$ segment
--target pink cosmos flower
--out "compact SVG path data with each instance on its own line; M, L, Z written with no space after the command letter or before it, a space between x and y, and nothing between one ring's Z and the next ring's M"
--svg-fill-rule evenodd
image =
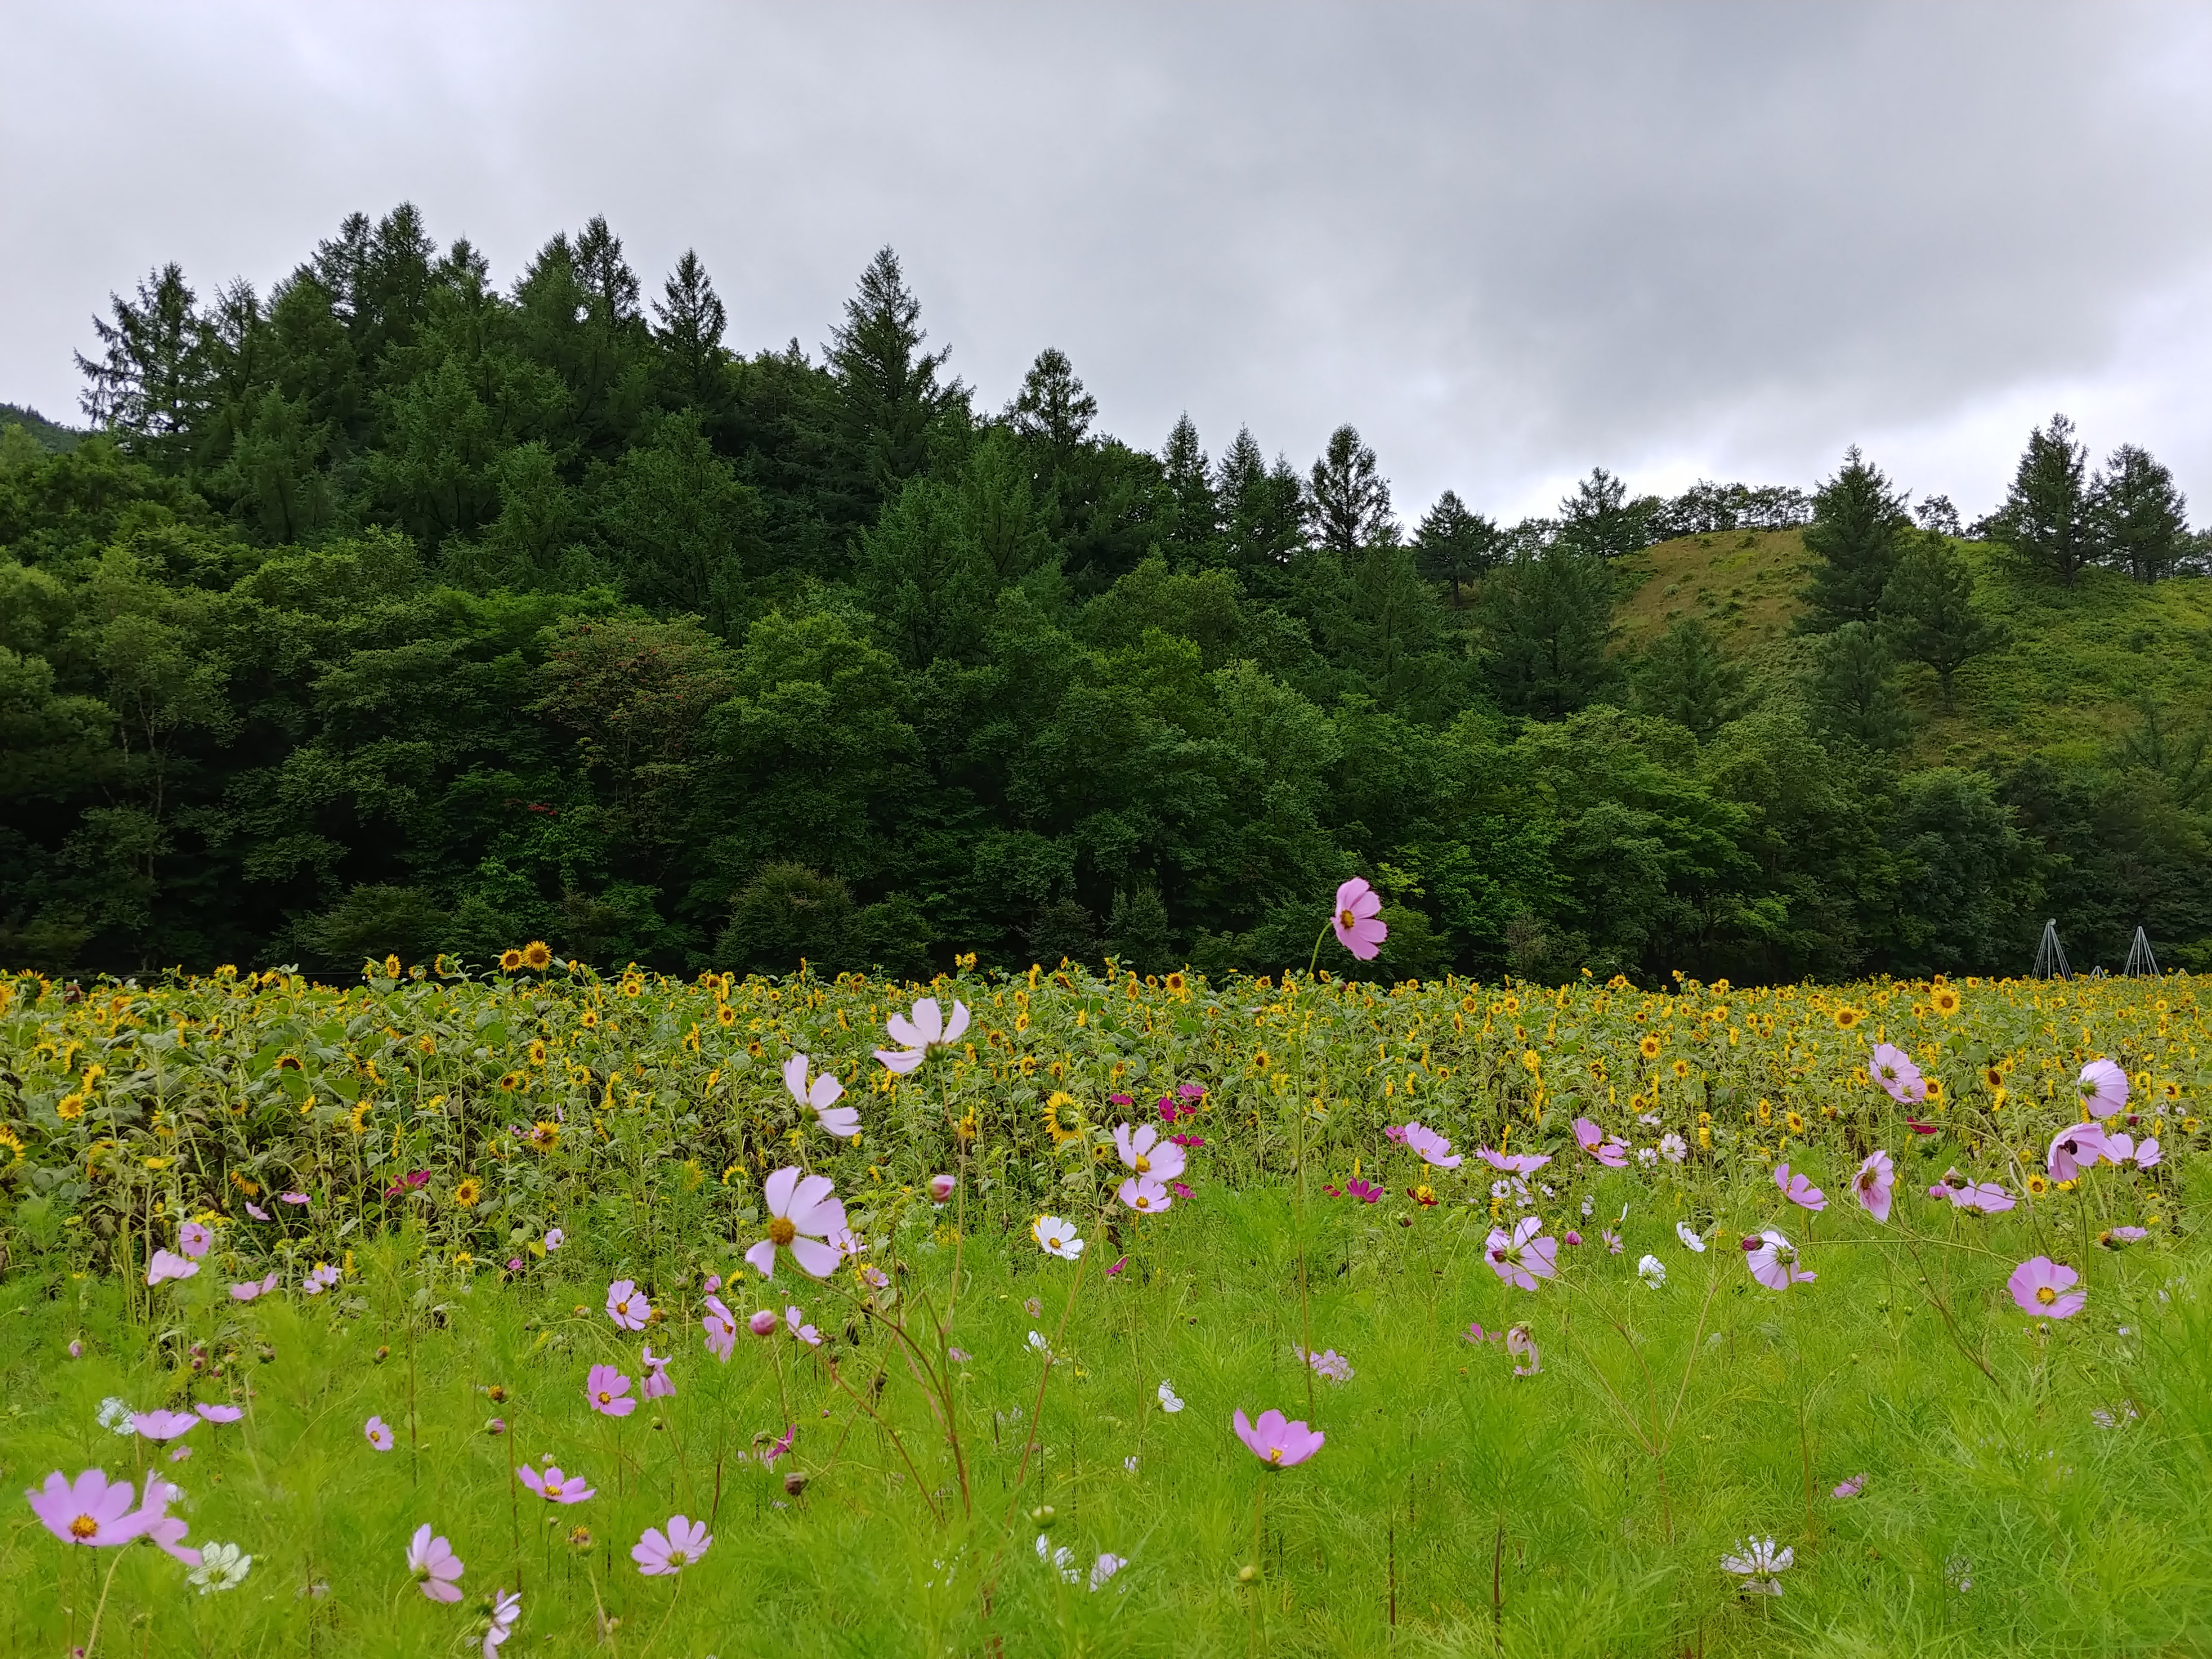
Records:
M1347 1359L1332 1348L1317 1353L1309 1352L1297 1345L1293 1345L1293 1353L1310 1365L1318 1375L1333 1382L1340 1383L1350 1381L1355 1374Z
M704 1316L702 1322L708 1346L719 1360L726 1364L733 1351L737 1333L737 1324L732 1313L719 1297L711 1294L706 1298Z
M1395 1143L1402 1144L1405 1139L1405 1131L1403 1126L1389 1125L1383 1127L1383 1133L1387 1139Z
M249 1200L244 1205L250 1216L256 1220L265 1222L271 1218L269 1212Z
M408 1549L406 1559L409 1571L426 1596L434 1601L450 1603L460 1601L461 1593L456 1583L465 1571L463 1563L455 1556L447 1540L442 1536L432 1537L432 1527L426 1522L417 1528Z
M811 1057L804 1052L795 1052L787 1060L781 1071L787 1091L799 1105L813 1111L823 1131L837 1139L852 1139L860 1133L860 1116L856 1108L837 1106L845 1091L841 1081L826 1073L816 1077L810 1085L807 1079Z
M660 1528L648 1528L630 1553L645 1576L673 1575L699 1560L713 1540L704 1523L691 1522L680 1513L671 1517L665 1534Z
M374 1449L380 1453L392 1450L395 1443L392 1431L379 1415L372 1415L364 1426L364 1436Z
M1540 1372L1540 1358L1538 1346L1525 1326L1515 1325L1505 1334L1504 1344L1507 1352L1517 1360L1512 1374L1516 1376L1532 1376Z
M894 1012L885 1022L890 1036L901 1048L874 1050L875 1057L890 1072L903 1075L920 1068L931 1052L956 1044L968 1028L970 1016L963 1003L955 1001L951 1018L948 1024L934 998L925 998L915 1003L911 1018Z
M756 1337L765 1337L773 1334L777 1325L776 1316L772 1310L764 1309L757 1310L749 1317L748 1328Z
M137 1413L131 1419L133 1428L143 1437L158 1442L165 1442L177 1438L198 1425L201 1419L195 1413L160 1410Z
M195 1406L196 1413L202 1419L212 1424L227 1424L240 1420L243 1415L243 1408L235 1405L200 1403Z
M1606 1245L1609 1255L1617 1255L1622 1254L1624 1247L1622 1237L1617 1230L1607 1228L1601 1231L1601 1240Z
M1895 1168L1887 1151L1877 1151L1864 1159L1854 1179L1854 1194L1862 1206L1877 1222L1886 1224L1890 1216Z
M1815 1214L1826 1209L1826 1202L1824 1193L1801 1173L1793 1176L1787 1163L1778 1165L1773 1173L1774 1182L1790 1201Z
M1404 1126L1403 1133L1404 1142L1431 1166L1449 1170L1458 1168L1463 1161L1462 1156L1452 1153L1449 1139L1415 1121Z
M1540 1218L1532 1216L1521 1218L1510 1236L1503 1229L1492 1229L1486 1241L1486 1259L1498 1276L1523 1291L1534 1291L1538 1279L1554 1277L1558 1240L1539 1236L1542 1224Z
M1479 1322L1472 1322L1463 1335L1463 1340L1478 1344L1498 1340L1497 1334L1486 1333Z
M2076 1086L2085 1109L2096 1119L2110 1118L2122 1109L2129 1097L2130 1085L2126 1072L2112 1060L2100 1057L2085 1064L2079 1075Z
M489 1626L483 1643L482 1659L496 1659L497 1650L512 1634L520 1613L520 1593L502 1590L496 1593Z
M1381 1187L1355 1176L1346 1183L1346 1192L1358 1200L1371 1205L1378 1201L1382 1194Z
M179 1228L179 1248L186 1256L196 1260L205 1256L214 1236L209 1228L198 1221L185 1221Z
M957 1186L956 1177L950 1174L939 1174L932 1177L928 1184L928 1188L933 1202L940 1206L951 1200Z
M301 1287L304 1293L311 1296L319 1295L338 1283L341 1276L339 1269L325 1262L318 1262L306 1278Z
M2080 1278L2076 1271L2039 1255L2019 1265L2008 1279L2008 1287L2017 1304L2029 1315L2056 1319L2069 1318L2086 1306L2086 1291L2070 1289Z
M799 1169L787 1166L773 1172L763 1183L763 1197L769 1217L767 1237L746 1251L745 1260L766 1278L772 1278L778 1248L788 1250L803 1271L817 1279L828 1277L838 1267L842 1253L827 1237L847 1230L844 1206L832 1196L835 1183L827 1176L802 1174Z
M149 1539L171 1557L194 1569L201 1565L201 1552L182 1544L190 1527L184 1519L167 1514L167 1505L182 1496L179 1489L169 1485L159 1474L149 1474L146 1480L143 1500L133 1518L139 1522L139 1535Z
M1627 1150L1625 1144L1615 1138L1607 1137L1595 1122L1584 1116L1573 1119L1572 1128L1578 1146L1603 1165L1609 1168L1624 1168L1627 1160Z
M232 1285L228 1291L232 1299L240 1302L249 1302L274 1291L279 1283L279 1275L272 1272L261 1281L251 1281Z
M1899 1103L1916 1103L1925 1098L1926 1086L1921 1070L1903 1049L1887 1042L1877 1045L1869 1065L1869 1073L1880 1086Z
M148 1285L157 1285L168 1280L186 1279L196 1275L200 1270L198 1262L165 1249L157 1249L152 1255L145 1279Z
M129 1480L110 1483L100 1468L84 1471L71 1483L58 1470L48 1474L41 1488L26 1492L33 1512L52 1534L64 1543L99 1547L124 1544L139 1536L144 1527L143 1515L133 1512L134 1486Z
M1124 1124L1116 1126L1113 1135L1116 1152L1126 1167L1134 1172L1117 1188L1117 1198L1127 1207L1140 1212L1154 1212L1169 1207L1173 1200L1164 1183L1182 1175L1186 1166L1186 1155L1181 1147L1161 1139L1158 1127L1148 1123L1135 1127Z
M596 1496L596 1492L581 1475L568 1476L558 1465L548 1465L542 1474L526 1464L516 1466L514 1473L522 1484L550 1504L570 1505Z
M1869 1476L1863 1473L1841 1482L1833 1488L1832 1496L1839 1499L1848 1499L1856 1497L1863 1490Z
M1477 1147L1474 1154L1504 1174L1525 1176L1547 1165L1553 1160L1549 1154L1507 1154L1486 1147Z
M656 1357L652 1355L648 1343L642 1350L643 1363L647 1371L641 1391L642 1397L647 1400L672 1396L676 1393L674 1386L666 1371L669 1357Z
M650 1320L652 1310L647 1298L638 1291L634 1281L626 1279L612 1281L608 1291L605 1306L608 1316L619 1328L630 1331L642 1330Z
M562 1230L556 1227L548 1231L543 1241L544 1246L549 1254L560 1249L565 1241L565 1236Z
M2162 1152L2158 1140L2154 1138L2147 1138L2136 1148L2135 1161L2140 1169L2148 1170L2159 1164L2162 1158Z
M805 1322L800 1310L794 1306L787 1308L785 1316L787 1328L794 1337L811 1346L821 1346L822 1339L817 1327Z
M2047 1165L2052 1179L2062 1182L2073 1180L2108 1154L2108 1145L2103 1127L2092 1121L2065 1126L2053 1137L2047 1152Z
M280 1194L280 1202L298 1206L306 1206L310 1201L308 1195L303 1193L294 1192Z
M1388 927L1378 919L1382 899L1364 878L1354 878L1340 884L1335 896L1331 924L1340 944L1358 960L1373 960L1388 935Z
M1755 1280L1767 1288L1782 1291L1795 1284L1814 1281L1818 1274L1802 1269L1796 1249L1784 1235L1769 1228L1743 1240L1747 1264Z
M758 1458L763 1468L772 1468L774 1463L789 1452L795 1438L796 1424L787 1424L782 1436L777 1440L761 1449Z
M1929 1196L1950 1201L1956 1208L1996 1214L2014 1207L2016 1201L2000 1183L1990 1182L1971 1182L1954 1169L1947 1171L1943 1179L1929 1187Z
M1306 1461L1325 1443L1325 1436L1303 1421L1286 1420L1282 1412L1272 1408L1263 1412L1255 1424L1249 1420L1240 1407L1233 1414L1234 1431L1252 1453L1270 1468L1289 1468Z
M2148 1237L2148 1230L2141 1226L2120 1225L2112 1228L2100 1237L2100 1243L2107 1249L2142 1242Z
M592 1366L587 1375L587 1401L594 1411L617 1419L628 1416L636 1408L637 1401L628 1395L632 1381L611 1366L602 1364Z

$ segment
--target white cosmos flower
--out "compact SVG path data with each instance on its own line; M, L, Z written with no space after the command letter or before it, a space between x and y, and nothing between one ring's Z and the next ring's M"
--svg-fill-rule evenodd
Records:
M1049 1254L1066 1261L1076 1261L1081 1255L1085 1245L1071 1223L1049 1214L1039 1217L1032 1224L1032 1234L1042 1249Z
M1170 1414L1179 1413L1184 1409L1185 1402L1174 1393L1170 1380L1164 1379L1158 1388L1158 1395L1162 1409Z
M1783 1589L1774 1576L1794 1565L1794 1549L1785 1547L1778 1551L1772 1538L1747 1538L1739 1547L1740 1553L1723 1556L1721 1564L1725 1571L1742 1577L1741 1589L1749 1593L1779 1595Z
M240 1546L231 1543L212 1542L201 1547L199 1565L188 1574L188 1582L198 1587L201 1595L236 1589L246 1577L254 1558L242 1553Z
M1675 1231L1683 1245L1694 1253L1704 1253L1707 1248L1706 1242L1685 1223L1679 1221L1675 1224Z
M899 1049L875 1049L875 1057L890 1072L905 1075L921 1066L932 1051L956 1044L968 1028L971 1016L963 1002L955 1001L951 1018L947 1022L935 998L924 998L915 1003L911 1018L894 1012L886 1021L886 1029Z
M860 1133L860 1115L855 1108L836 1105L845 1091L840 1080L825 1073L815 1077L810 1086L807 1075L811 1062L809 1054L799 1051L788 1057L781 1071L787 1091L798 1103L812 1110L823 1131L836 1139L853 1139Z
M1656 1255L1647 1254L1640 1259L1638 1267L1638 1275L1648 1286L1656 1290L1664 1285L1667 1275L1665 1266Z

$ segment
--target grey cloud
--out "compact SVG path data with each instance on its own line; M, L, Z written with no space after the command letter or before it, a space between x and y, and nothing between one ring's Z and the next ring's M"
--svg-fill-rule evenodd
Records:
M88 6L14 12L0 77L0 136L16 161L0 202L0 395L64 409L88 313L160 259L179 258L198 283L278 276L347 210L416 200L440 235L469 234L507 277L549 233L605 211L649 283L696 244L731 305L733 344L818 343L872 248L897 246L956 368L995 404L1042 344L1067 349L1120 434L1152 446L1186 408L1217 452L1239 423L1302 460L1345 418L1362 427L1410 507L1449 485L1493 508L1538 508L1595 461L1651 483L1705 475L1808 482L1857 440L1907 483L1987 505L2032 421L2069 399L2093 442L2145 441L2212 501L2212 424L2188 394L2210 368L2212 35L2200 11L2162 6L1619 5L1017 7Z

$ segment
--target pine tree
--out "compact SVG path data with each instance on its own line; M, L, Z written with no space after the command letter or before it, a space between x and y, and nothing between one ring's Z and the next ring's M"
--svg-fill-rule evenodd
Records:
M1420 523L1413 539L1417 567L1425 580L1449 583L1453 609L1461 609L1462 586L1497 564L1504 555L1499 528L1491 520L1469 510L1454 491L1447 489Z
M1163 514L1162 546L1174 555L1178 564L1211 562L1220 530L1220 507L1211 479L1211 464L1200 443L1198 430L1186 411L1174 426L1160 455L1167 509Z
M1816 644L1810 694L1818 722L1825 731L1879 751L1901 748L1910 738L1911 721L1895 684L1895 661L1878 628L1868 623L1851 620L1833 629Z
M1878 620L1881 599L1912 526L1903 500L1879 470L1866 462L1856 446L1848 450L1839 471L1816 491L1813 521L1804 530L1804 545L1815 560L1812 580L1803 595L1810 610L1799 626L1808 631L1826 632L1852 622L1871 625Z
M1606 649L1611 629L1613 572L1604 560L1557 544L1535 555L1500 566L1484 580L1480 600L1480 617L1487 641L1487 671L1499 704L1510 712L1555 719L1594 702L1612 684L1614 670Z
M920 326L920 302L906 287L896 254L885 246L863 272L857 292L845 305L845 322L834 331L827 357L838 386L841 409L840 456L843 512L848 520L870 520L884 498L923 470L927 459L927 434L933 424L966 394L957 380L941 385L938 378L950 348L932 354L921 351L927 333Z
M2117 447L2090 486L2087 509L2097 556L2128 570L2137 581L2149 583L2171 574L2182 556L2187 536L2186 499L2176 487L2170 471L2146 451L2131 444Z
M1744 675L1741 666L1726 659L1702 620L1691 617L1674 624L1652 642L1634 672L1637 707L1681 725L1703 740L1741 713Z
M1242 428L1218 463L1217 491L1228 562L1255 593L1273 594L1304 540L1304 490L1295 472L1281 457L1271 467L1249 428Z
M1307 508L1316 544L1346 559L1366 546L1396 542L1398 536L1388 483L1380 476L1375 451L1363 443L1356 428L1346 423L1333 433L1324 454L1315 462L1309 477Z
M1069 358L1056 348L1048 348L1040 353L1027 373L1020 390L1006 408L1006 418L1018 435L1046 445L1056 453L1064 455L1084 444L1097 413L1097 404L1076 375Z
M1974 606L1974 574L1944 537L1923 533L1914 539L1886 587L1881 607L1890 635L1908 659L1923 663L1937 673L1944 709L1953 708L1953 676L1965 663L2001 644L2005 632Z
M1612 560L1650 545L1665 504L1655 497L1628 498L1625 482L1598 466L1560 505L1560 538L1575 550L1593 556Z
M687 247L660 289L661 297L653 302L653 314L660 325L652 331L665 365L668 386L683 402L704 409L713 403L716 374L729 355L722 349L722 333L730 325L730 316L696 252Z
M137 288L136 303L111 293L112 321L94 318L94 328L103 351L97 362L76 353L76 364L89 383L80 401L84 411L95 425L119 434L131 451L168 471L182 471L188 461L193 431L208 408L205 324L179 265L173 262L149 275Z
M2063 414L2054 416L2048 427L2033 431L2003 506L1993 518L1992 529L2021 563L2070 587L2094 552L2088 513L2086 447L2075 441L2073 424Z

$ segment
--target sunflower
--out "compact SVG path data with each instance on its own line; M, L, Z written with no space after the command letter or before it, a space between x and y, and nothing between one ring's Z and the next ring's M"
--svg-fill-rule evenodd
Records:
M1165 988L1170 993L1180 995L1186 988L1187 982L1183 975L1178 971L1170 973L1165 977L1164 983Z
M1480 1012L1480 1004L1475 996L1469 994L1462 999L1460 1007L1466 1013L1472 1014Z
M288 1054L280 1056L275 1063L275 1069L299 1072L303 1071L303 1064L297 1056Z
M64 1121L73 1121L82 1116L85 1107L85 1099L82 1094L73 1092L62 1097L56 1108L58 1116Z
M504 1091L512 1091L521 1085L523 1079L519 1073L510 1072L502 1075L498 1080L498 1086Z
M1255 1051L1251 1058L1251 1063L1255 1069L1264 1073L1268 1070L1272 1063L1271 1056L1264 1048Z
M540 1120L534 1125L527 1138L531 1146L542 1152L551 1152L558 1144L559 1130L557 1124Z
M621 985L621 994L626 998L635 1000L642 995L644 988L641 981L633 978L624 979Z
M1929 1076L1924 1079L1925 1098L1931 1102L1942 1100L1944 1097L1944 1089L1941 1078Z
M1765 1098L1760 1098L1756 1108L1758 1121L1763 1126L1771 1124L1772 1121L1772 1114L1770 1102Z
M547 1048L543 1040L534 1039L529 1045L526 1052L530 1064L536 1066L544 1066L547 1058Z
M550 966L552 961L552 955L547 945L543 940L534 940L525 946L520 953L522 964L534 971L543 971Z
M579 1017L579 1024L586 1029L595 1028L599 1023L599 1018L596 1010L587 1008L582 1012Z
M1689 1064L1686 1060L1678 1058L1674 1063L1672 1068L1674 1075L1679 1079L1683 1079L1688 1076L1690 1069Z
M1629 988L1631 984L1626 975L1617 973L1606 982L1607 990L1618 991Z
M2181 1092L2180 1086L2177 1081L2169 1079L2160 1085L2160 1092L2164 1098L2170 1101L2179 1099Z
M499 964L502 972L512 973L520 970L524 963L523 952L516 949L507 949L500 955Z
M382 965L385 976L388 978L396 979L399 977L403 970L403 965L399 958L395 955L388 955Z
M1930 999L1931 1005L1937 1013L1947 1018L1958 1012L1961 1004L1961 997L1954 988L1944 984L1936 988Z
M2039 1197L2050 1191L2050 1182L2041 1173L2030 1173L2026 1179L2026 1188L2030 1196Z
M1648 1060L1655 1059L1659 1055L1662 1046L1662 1040L1656 1033L1647 1033L1639 1041L1638 1050L1643 1058Z
M482 1198L482 1185L475 1177L468 1177L462 1180L454 1189L452 1200L457 1207L472 1208Z
M1784 1114L1784 1123L1791 1134L1802 1134L1805 1126L1805 1121L1802 1115L1795 1110L1790 1110Z
M1985 1067L1983 1073L1984 1079L1988 1087L1993 1091L2001 1090L2004 1085L2004 1073L1996 1065L1991 1065Z
M718 1024L726 1028L733 1025L737 1018L735 1011L726 1003L719 1006L716 1012L716 1018Z
M747 1051L751 1057L757 1058L763 1054L763 1045L757 1040L749 1042Z
M1848 1030L1856 1026L1864 1018L1863 1012L1849 1006L1838 1007L1832 1016L1833 1023L1838 1029Z

